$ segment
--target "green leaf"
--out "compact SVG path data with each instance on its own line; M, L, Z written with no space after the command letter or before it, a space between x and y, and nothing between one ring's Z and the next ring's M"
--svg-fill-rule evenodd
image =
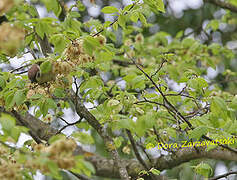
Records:
M96 172L94 167L90 162L84 161L83 163L86 168L87 169L92 173L94 174Z
M211 111L213 111L218 113L220 111L226 111L227 109L227 105L226 103L222 98L218 97L213 97L211 105Z
M59 169L56 163L52 161L49 160L45 163L47 163L47 167L48 167L50 171L50 176L51 174L54 178L58 179L62 179L62 178L59 173Z
M25 37L25 45L29 45L30 46L34 39L34 34L31 34Z
M15 119L11 116L7 114L3 113L1 113L0 121L3 131L6 131L9 135L11 131L15 126Z
M119 30L118 29L118 23L115 22L112 26L115 31Z
M153 168L148 171L152 172L152 174L156 175L160 175L161 172L158 170L154 168Z
M48 12L51 11L53 11L56 16L58 17L60 14L62 10L60 5L58 1L59 0L41 0L44 4L46 7Z
M93 77L88 80L83 82L80 89L81 92L89 88L95 88L93 89L103 86L103 81L98 77Z
M216 69L216 65L212 58L208 57L206 57L207 64L214 69Z
M222 47L221 45L216 43L212 43L212 44L208 46L208 50L209 48L213 54L214 55L218 55L221 51L219 50L223 48Z
M0 76L0 86L2 89L5 88L6 84L6 82L4 78L2 77L4 76Z
M204 162L201 163L195 167L195 169L196 173L200 174L205 177L208 177L212 175L213 171L210 165L206 163L202 163Z
M122 140L121 142L122 137L118 137L114 138L114 143L117 149L118 148L122 145Z
M0 62L7 62L8 60L7 56L5 54L1 54L1 51L0 53Z
M188 82L188 84L191 88L195 88L193 89L200 91L202 90L202 88L208 87L208 84L204 78L200 77L194 79L190 79Z
M158 13L159 11L165 13L165 11L164 4L162 0L144 0L144 3L148 5L151 9L153 12Z
M211 20L207 25L205 29L212 28L214 32L215 31L219 28L219 21L217 20Z
M115 128L120 129L121 129L125 128L131 130L133 130L134 124L133 120L129 118L124 119L126 118L120 120L116 123L117 127Z
M126 20L125 15L119 15L118 20L118 24L123 28L125 28L126 22Z
M124 77L123 78L127 83L131 82L136 78L137 74L133 73L129 73Z
M88 131L90 128L89 124L86 122L81 122L76 124L77 128L81 129L85 129L83 130Z
M40 20L39 20L35 27L35 30L36 32L40 37L42 40L44 37L44 35L47 30L47 26L44 21Z
M38 15L38 13L35 7L31 5L29 5L28 10L31 16L33 17L37 17Z
M147 23L146 19L142 13L139 13L139 18L142 23L146 28L147 25Z
M50 44L51 42L54 46L54 51L60 53L62 53L66 47L67 45L70 41L62 34L57 34L50 37Z
M183 38L182 44L184 48L190 48L196 41L192 38L185 38L184 40Z
M84 11L86 8L82 2L80 1L76 1L77 4L76 4L79 11Z
M230 107L236 110L237 110L237 94L232 100L231 104L230 102Z
M88 36L84 38L83 45L84 49L86 52L87 53L90 55L93 55L93 53L96 48L101 46L101 44L100 44L98 39L96 38L90 37L92 36Z
M68 16L70 16L72 18L77 18L81 17L80 13L76 11L71 11Z
M39 105L40 111L44 117L45 116L46 116L48 112L49 107L47 103L46 104L46 100L45 100L41 102L40 103Z
M90 134L82 132L76 132L72 134L73 137L77 139L77 140L83 144L94 144L94 140Z
M198 127L192 130L191 131L189 134L189 138L195 138L193 139L199 140L200 139L202 135L204 135L208 132L208 128L205 126L201 126L199 127Z
M137 12L136 12L132 13L132 15L130 17L130 18L133 22L137 22L139 18L139 13Z
M102 59L104 61L108 61L112 60L113 56L113 54L109 52L101 52L99 55L101 60Z
M157 9L162 12L165 13L165 9L164 4L162 0L157 0Z
M14 98L14 100L17 106L18 105L19 105L23 103L26 98L25 92L21 90L19 90L15 93Z
M35 94L31 96L30 99L35 100L45 97L41 94Z
M61 98L65 97L65 92L63 88L57 88L55 89L53 95L54 93L54 96Z
M15 102L14 101L14 92L12 91L10 91L7 95L5 99L6 107L7 109L12 107L13 106Z
M11 130L10 136L17 142L19 137L21 133L20 129L18 127L14 126Z
M44 62L40 65L40 69L42 74L50 72L52 69L52 63L50 61L46 61Z
M53 136L49 139L48 143L51 144L57 141L66 137L64 134L58 134Z
M115 7L111 6L107 6L105 7L100 11L106 14L110 14L119 12L119 10Z
M50 98L47 98L46 102L48 106L49 109L55 109L57 106L54 100Z

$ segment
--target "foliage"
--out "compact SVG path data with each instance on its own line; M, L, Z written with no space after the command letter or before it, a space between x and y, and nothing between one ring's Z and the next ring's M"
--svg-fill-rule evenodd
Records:
M2 130L0 152L1 157L0 178L25 179L32 179L38 170L43 174L58 179L63 179L61 174L62 170L89 176L95 175L95 168L86 160L87 156L83 155L73 156L77 143L95 146L95 153L109 157L105 150L111 151L117 148L123 157L129 159L137 156L133 141L143 147L154 148L159 142L164 144L179 143L186 140L187 143L220 140L208 147L207 151L219 146L232 148L236 150L237 144L219 141L225 139L235 138L237 133L236 58L236 52L225 45L236 37L236 33L227 33L222 28L223 23L228 27L227 31L237 27L236 14L227 10L217 18L211 16L215 11L211 8L210 12L205 13L200 18L201 26L187 18L188 11L181 20L185 23L176 22L167 10L162 0L152 0L136 1L120 9L108 3L101 9L101 13L111 15L114 21L103 21L102 16L83 22L83 17L86 13L86 6L79 1L69 7L61 1L55 0L30 1L30 3L12 0L9 4L5 0L0 10L0 15L6 16L8 20L0 25L0 59L2 63L9 64L12 57L23 57L29 50L35 59L24 62L27 66L36 63L40 65L41 78L46 78L36 83L30 82L25 73L18 74L14 71L8 72L0 71L0 104L6 114L2 113L0 119ZM32 141L26 143L21 147L16 147L20 133L27 133L31 130L17 124L19 118L10 116L16 112L23 116L27 115L29 109L33 109L33 113L36 118L52 125L66 123L47 143L36 144ZM107 135L113 139L114 144L107 144L104 137L99 133L103 130L93 128L86 116L71 124L66 122L72 118L63 116L67 108L77 109L78 104L73 102L71 95L72 88L77 94L86 103L93 103L93 108L89 111L106 130ZM205 177L213 176L213 168L207 163L192 162L192 172ZM161 174L159 169L152 167L137 174L136 178L142 179L147 176ZM76 125L76 129L69 138L59 135L66 127ZM45 7L51 16L39 17L35 4ZM221 43L212 40L216 32L222 32ZM207 76L211 68L217 71L218 75L213 79ZM212 18L202 30L202 24L207 17ZM151 30L158 23L161 29L155 32ZM191 35L184 31L189 26L193 29ZM204 7L195 11L207 11ZM91 1L90 6L94 6L95 1ZM183 148L173 148L175 152ZM102 137L103 144L97 133ZM132 138L125 132L130 132ZM9 160L8 155L14 160Z

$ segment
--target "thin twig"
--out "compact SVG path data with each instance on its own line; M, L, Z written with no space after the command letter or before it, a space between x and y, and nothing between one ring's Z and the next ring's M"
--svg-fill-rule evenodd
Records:
M237 171L231 171L229 172L228 172L224 174L211 178L208 179L211 180L215 180L225 177L225 178L230 175L235 174L237 174Z
M185 118L174 106L170 103L164 94L158 86L150 76L136 63L134 59L133 59L128 55L126 56L130 57L130 59L141 72L149 79L161 95L163 97L165 104L166 102L165 106L166 108L170 108L174 110L177 115L179 115L182 120L187 123L190 128L193 128L191 123L186 119Z
M10 73L12 73L16 71L18 71L31 65L32 64L27 64L25 65L15 69L11 70Z
M151 75L151 78L153 78L153 76L154 76L160 71L163 66L166 61L167 63L167 60L163 59L159 67L155 72L155 73Z
M166 144L160 136L157 131L155 127L156 126L153 126L153 130L156 136L158 143L160 140L161 143ZM163 148L163 145L162 148L164 151L168 151L174 154L176 152L174 151L173 150L168 148L166 149Z
M31 54L36 61L37 58L33 50L29 47L28 48L28 49Z
M146 149L143 144L141 140L141 139L140 137L140 142L136 142L136 143L142 150L151 164L153 164L153 160L150 156L146 151Z
M165 106L164 106L169 112L169 110L174 111L175 114L179 116L180 119L187 123L188 127L193 130L194 128L190 122L173 106L168 100L164 94L158 86L150 76L136 63L136 61L127 54L127 55L129 58L140 71L149 79L161 95L163 98ZM237 149L232 148L224 144L222 144L218 142L217 143L218 145L233 152L237 153ZM202 139L203 138L207 140L212 141L214 140L205 135L202 135Z
M134 139L132 135L130 130L126 129L126 132L130 141L136 157L138 160L143 166L146 170L149 170L149 167L148 166L142 158L141 155L140 155L138 150Z
M158 105L163 106L165 105L154 101L151 101L146 99L144 100L135 102L134 104L146 103L146 102Z
M60 134L63 130L70 126L76 125L77 124L81 122L83 118L80 118L79 120L73 123L68 123L67 121L63 120L67 125L62 127L56 134ZM61 119L61 118L60 117L60 119Z
M146 163L142 158L139 152L134 139L132 135L130 130L126 129L127 134L130 141L136 157L138 160L143 166L148 172L150 169ZM150 174L150 176L152 180L156 180L157 179L154 174Z
M136 4L136 2L134 3L133 4L124 14L124 15L128 14L128 12L132 10ZM102 29L93 35L91 36L94 37L98 35L104 31L104 29ZM118 20L118 18L116 19L111 23L108 25L111 26L117 22Z

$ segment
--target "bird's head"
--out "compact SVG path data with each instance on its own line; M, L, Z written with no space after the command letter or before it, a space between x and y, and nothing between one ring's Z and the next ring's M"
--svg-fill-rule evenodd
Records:
M32 83L35 82L35 84L40 77L41 75L40 69L40 66L36 64L33 64L29 70L28 71L28 77L31 81Z

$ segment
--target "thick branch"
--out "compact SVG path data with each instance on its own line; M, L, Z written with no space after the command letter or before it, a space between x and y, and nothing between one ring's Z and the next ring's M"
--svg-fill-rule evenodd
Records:
M27 112L24 116L13 110L14 111L9 112L4 109L5 108L0 107L0 112L6 113L16 118L16 123L19 125L27 127L30 130L29 133L32 137L37 143L41 143L41 140L45 140L46 141L56 133L57 131L51 127L47 124L34 117L34 116L28 113Z
M189 162L189 161L202 158L206 158L218 160L222 160L237 161L237 157L235 153L230 151L226 151L219 147L213 150L207 151L202 147L196 147L196 149L192 148L187 148L179 150L173 155L162 156L152 160L157 163L155 163L154 168L161 170L170 169L179 165L185 162ZM30 131L37 137L47 141L51 137L56 134L57 131L51 127L47 124L39 120L33 116L27 113L24 117L16 112L12 113L11 112L7 112L2 108L0 108L0 111L6 113L10 114L16 118L18 124L23 125L30 129ZM110 168L115 166L116 161L112 159L108 159L88 152L82 150L82 149L79 145L75 152L75 156L79 154L84 156L87 160L93 164L96 170L96 175L105 177L114 178L119 178L120 174L118 168ZM144 169L142 165L138 161L134 159L129 159L125 160L120 160L120 166L126 167L128 174L132 177L136 177L140 171Z
M222 8L227 9L233 12L237 13L237 6L235 6L231 4L224 1L216 0L203 0L206 2L213 4Z
M218 148L208 151L205 150L205 148L199 147L195 149L193 148L187 148L177 151L175 155L172 155L162 156L156 159L155 160L156 163L154 167L155 168L161 171L166 169L170 169L175 167L183 163L188 162L192 160L203 158L206 158L218 160L222 160L237 161L237 157L235 153ZM98 156L93 156L86 158L89 161L95 166L96 171L96 175L105 177L118 178L119 174L118 170L114 171L111 167L115 166L114 165L114 161ZM127 168L128 173L132 177L137 177L137 173L139 173L142 169L143 171L143 166L136 160L132 159L130 160L123 160L122 162ZM199 151L195 150L198 149Z
M126 179L128 180L129 178L126 168L122 162L121 161L112 138L107 134L106 129L103 128L103 127L97 120L87 109L81 101L81 100L72 90L71 92L71 99L75 106L77 114L82 118L83 117L98 133L101 136L105 143L107 150L110 152L115 163L115 166L112 166L118 168L120 175L120 176L122 179ZM111 168L115 170L117 168Z

